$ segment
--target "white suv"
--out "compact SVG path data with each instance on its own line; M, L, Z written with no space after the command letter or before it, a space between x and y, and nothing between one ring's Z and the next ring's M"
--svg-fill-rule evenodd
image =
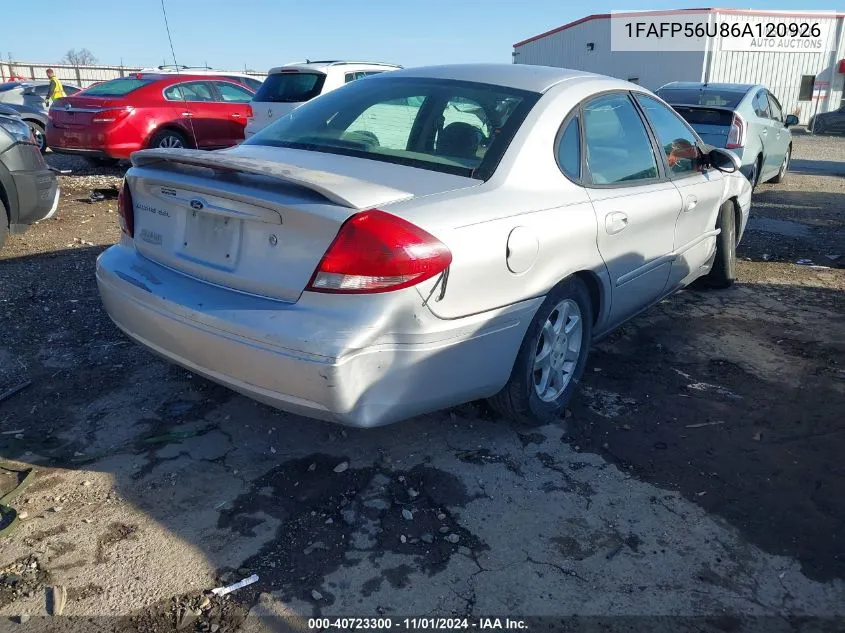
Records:
M313 98L340 87L349 82L382 72L401 69L401 66L382 63L342 61L307 61L303 63L293 63L271 69L266 79L251 101L253 115L248 120L244 135L248 138L280 117Z

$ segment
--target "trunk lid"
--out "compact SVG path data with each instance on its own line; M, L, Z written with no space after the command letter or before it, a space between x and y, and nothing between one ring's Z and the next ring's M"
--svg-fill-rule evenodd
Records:
M700 106L677 105L673 107L693 128L697 132L704 142L716 147L725 148L734 116L734 111L727 108Z
M51 107L49 115L54 126L58 128L81 129L92 124L92 120L96 114L104 109L119 107L126 105L126 99L111 97L97 97L80 95L81 96L66 97L59 100Z
M344 221L359 210L386 206L421 195L479 183L469 179L396 165L373 165L371 161L278 148L242 147L222 152L187 150L145 150L132 155L133 166L126 175L134 207L134 239L137 250L149 259L196 278L231 289L290 302L296 302ZM368 170L362 170L360 163L370 163Z

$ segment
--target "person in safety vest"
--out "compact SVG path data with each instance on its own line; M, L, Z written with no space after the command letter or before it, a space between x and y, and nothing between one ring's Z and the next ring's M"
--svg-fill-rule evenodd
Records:
M62 98L66 96L62 85L58 78L55 75L53 69L47 69L46 74L49 79L49 87L46 99L45 100L45 106L49 109L50 104L57 99Z

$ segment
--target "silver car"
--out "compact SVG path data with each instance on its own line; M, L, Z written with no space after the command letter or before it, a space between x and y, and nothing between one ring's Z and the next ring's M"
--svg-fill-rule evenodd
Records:
M717 148L703 155L697 135L669 106L637 85L584 72L522 65L460 65L394 71L349 84L307 103L235 148L216 152L153 149L135 152L120 195L121 240L98 258L97 281L106 312L126 334L166 359L282 410L360 427L378 426L475 399L488 398L506 415L521 420L554 420L578 386L591 341L698 278L723 288L735 279L735 249L749 216L750 188L733 154Z
M687 120L705 142L716 147L728 148L739 157L742 171L754 188L758 183L770 181L780 183L786 179L792 147L791 127L800 121L794 114L785 115L778 99L762 85L714 83L674 82L659 88L657 94Z

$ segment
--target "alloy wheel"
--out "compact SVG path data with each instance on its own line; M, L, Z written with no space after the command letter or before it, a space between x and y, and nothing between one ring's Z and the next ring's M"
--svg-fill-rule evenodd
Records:
M533 381L536 394L544 402L554 402L568 386L575 372L583 342L583 325L581 311L577 303L570 299L565 299L556 305L547 318L540 333L537 343L533 367Z
M159 148L183 148L184 146L183 141L178 137L174 135L168 135L161 138L158 145Z

